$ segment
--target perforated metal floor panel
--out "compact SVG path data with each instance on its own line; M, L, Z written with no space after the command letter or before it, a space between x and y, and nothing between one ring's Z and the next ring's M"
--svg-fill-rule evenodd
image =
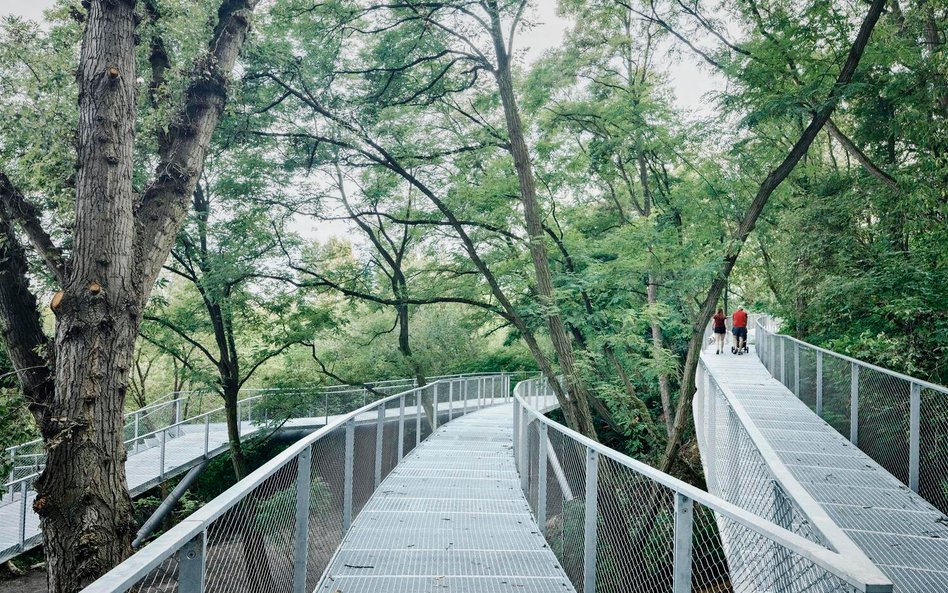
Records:
M395 468L358 516L315 591L322 593L428 593L572 593L573 587L539 531L521 491L512 454L512 407L500 406L470 414L445 425Z

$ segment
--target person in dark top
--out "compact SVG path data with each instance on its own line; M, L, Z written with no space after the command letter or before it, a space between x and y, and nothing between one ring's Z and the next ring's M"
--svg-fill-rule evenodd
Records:
M747 347L747 323L748 317L747 313L741 306L732 314L732 332L734 336L734 346L731 353L741 354L750 350Z
M717 312L713 317L713 330L716 347L716 354L720 354L724 349L726 329L726 317L723 310L719 308Z

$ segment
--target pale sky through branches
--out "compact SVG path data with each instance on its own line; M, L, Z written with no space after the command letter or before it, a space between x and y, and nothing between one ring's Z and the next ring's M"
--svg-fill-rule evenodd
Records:
M665 56L669 82L679 108L701 116L708 116L713 108L706 95L723 84L720 78L711 75L695 55L681 51L681 58L673 59ZM555 0L537 0L534 6L533 17L534 25L520 33L516 43L517 48L525 51L526 61L532 62L539 58L544 52L561 44L571 23L557 14ZM0 0L0 16L16 15L34 20L43 20L43 11L54 5L54 0ZM313 229L311 220L306 229L298 228L294 229L306 235L316 235L325 240L332 236L344 237L348 235L346 224L340 221L329 221L317 223Z

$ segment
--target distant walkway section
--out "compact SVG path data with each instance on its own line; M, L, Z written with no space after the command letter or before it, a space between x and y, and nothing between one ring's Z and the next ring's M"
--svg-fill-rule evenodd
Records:
M749 355L715 354L713 350L704 350L695 407L696 425L710 491L806 537L847 554L854 545L891 579L896 593L943 593L948 591L948 518L897 479L809 409L807 405L771 375L752 350Z
M511 406L505 405L479 411L446 424L392 471L356 519L316 589L320 593L377 593L464 592L570 593L574 589L530 514L530 507L523 495L512 452Z

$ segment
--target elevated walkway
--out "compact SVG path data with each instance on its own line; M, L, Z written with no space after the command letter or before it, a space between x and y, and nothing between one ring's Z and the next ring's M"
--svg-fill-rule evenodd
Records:
M701 354L705 372L696 403L696 423L710 491L751 511L764 515L811 539L841 550L852 543L891 579L896 593L943 593L948 591L948 518L897 479L808 408L806 404L771 375L752 350L750 355L715 354L711 348ZM780 485L782 492L774 497L756 486L766 481L752 474L763 464L772 475L771 481Z
M316 589L320 593L357 593L451 591L470 593L516 592L525 593L570 592L575 591L533 518L523 494L512 451L512 406L508 404L479 411L444 425L396 467L371 498L349 530Z

